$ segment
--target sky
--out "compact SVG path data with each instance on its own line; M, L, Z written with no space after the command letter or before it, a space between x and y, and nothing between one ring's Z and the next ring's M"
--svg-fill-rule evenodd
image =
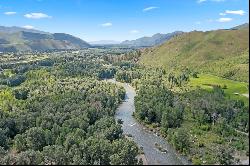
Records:
M176 31L182 31L187 32L195 30L207 31L209 30L229 28L248 22L249 22L249 0L0 0L0 26L17 26L30 29L34 28L40 30L53 33L67 33L78 37L86 41L111 40L121 41L126 40L130 40L145 36L151 36L156 33L168 33Z

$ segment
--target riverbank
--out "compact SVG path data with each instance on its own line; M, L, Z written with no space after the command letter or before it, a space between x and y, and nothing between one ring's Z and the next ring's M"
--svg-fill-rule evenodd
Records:
M143 149L144 154L137 156L144 161L144 164L153 165L187 165L191 164L187 159L177 153L173 147L169 144L167 142L164 138L153 133L147 130L144 126L137 122L137 121L132 115L135 110L134 102L134 98L136 94L135 89L131 86L129 84L117 82L114 80L106 80L109 82L115 83L120 86L124 87L126 91L126 94L124 102L120 104L117 110L115 117L117 120L120 119L123 121L122 128L124 132L124 135L126 135L137 144L140 149ZM161 151L155 146L156 144L167 151L167 153Z
M145 155L143 154L142 154L138 156L138 160L142 159L141 160L143 161L143 165L149 165Z
M136 108L135 116L142 125L149 127L149 130L156 135L161 135L166 138L166 141L172 144L174 148L178 149L180 153L186 155L189 160L196 164L218 164L231 163L238 164L239 160L241 164L241 159L234 157L235 153L242 152L240 156L244 157L249 154L248 148L249 146L247 130L248 132L247 114L248 108L244 106L242 101L241 106L237 106L238 101L235 101L227 99L220 90L215 88L212 92L208 92L205 90L197 89L196 91L183 93L171 92L168 87L163 84L158 84L149 81L147 82L143 82L139 88L135 102ZM201 121L206 117L213 116L211 112L215 111L220 113L219 117L228 118L226 114L230 113L230 109L235 110L231 121L225 120L223 122L219 119L212 121ZM209 109L208 113L203 112L203 105L205 100L207 104L204 108ZM160 146L159 146L160 150L166 151ZM239 118L242 123L235 120ZM241 125L247 128L240 128ZM234 106L230 103L235 103L235 106ZM225 126L223 129L221 123Z
M144 153L140 148L141 147L138 147L140 150L139 154L140 153L137 157L138 161L142 160L143 164L144 165L148 165L148 162ZM126 135L125 133L125 138L132 141L134 140L132 138L131 135Z

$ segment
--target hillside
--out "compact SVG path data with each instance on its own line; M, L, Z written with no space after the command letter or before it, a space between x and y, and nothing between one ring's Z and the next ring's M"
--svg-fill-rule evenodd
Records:
M242 24L238 26L231 28L233 30L238 29L242 29L250 27L249 26L249 24L247 23L243 24Z
M41 51L57 49L77 49L89 47L91 46L86 42L82 40L81 39L68 34L61 33L57 33L53 34L36 30L25 30L24 28L14 27L0 27L0 52L4 52L13 51L13 52L20 51L36 51L34 50Z
M213 74L219 76L231 79L240 81L249 82L249 37L249 26L244 25L239 28L232 30L221 30L211 31L205 32L195 31L188 33L183 34L173 38L165 43L157 47L144 49L142 55L141 62L146 65L161 66L170 71L186 68L187 67L195 71Z
M178 31L174 31L176 32L166 34L162 34L158 33L154 35L151 37L144 37L134 40L128 40L124 41L119 45L134 47L146 47L155 46L161 44L165 42L173 37L174 37L183 33L184 32Z

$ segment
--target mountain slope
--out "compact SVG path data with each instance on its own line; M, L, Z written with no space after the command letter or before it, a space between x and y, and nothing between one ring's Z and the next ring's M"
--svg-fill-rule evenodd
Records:
M0 26L0 32L7 33L14 33L22 31L27 32L39 33L44 34L51 34L48 32L46 32L33 29L28 29L20 27L14 26L10 27Z
M242 29L250 27L249 26L249 24L247 23L243 24L242 24L238 26L231 28L233 30Z
M9 27L0 27L0 52L4 52L13 51L13 52L20 51L41 51L57 49L77 49L89 47L91 46L86 42L80 39L68 34L61 33L57 33L53 34L45 32L34 30L27 30L23 31L23 28L13 27L7 28Z
M151 37L144 37L134 40L128 41L130 40L123 41L120 45L126 46L137 47L148 47L152 46L159 45L170 39L175 36L182 34L184 32L177 31L175 32L166 34L162 34L158 33L154 35Z
M188 33L183 34L173 38L168 41L160 46L149 49L145 49L142 54L141 61L143 63L146 65L161 66L170 71L181 69L188 67L188 68L196 71L209 73L231 79L248 82L249 64L249 26L245 27L235 30L220 30L204 32L195 31Z

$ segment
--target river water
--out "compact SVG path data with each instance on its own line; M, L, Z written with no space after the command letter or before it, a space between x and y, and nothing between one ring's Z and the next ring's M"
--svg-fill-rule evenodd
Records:
M184 165L191 164L186 158L178 154L177 153L171 145L166 142L166 141L167 140L160 136L158 136L152 132L149 131L135 120L132 115L132 114L135 110L134 103L134 98L136 94L135 91L130 85L122 83L117 82L114 80L109 80L107 81L112 82L121 85L125 88L126 92L126 96L124 102L119 106L115 116L116 119L122 119L123 123L122 128L124 132L124 134L128 134L132 135L133 140L139 147L143 147L143 152L144 150L146 161L147 159L147 164L152 165ZM155 143L159 144L162 148L167 149L167 153L160 152L155 146Z

